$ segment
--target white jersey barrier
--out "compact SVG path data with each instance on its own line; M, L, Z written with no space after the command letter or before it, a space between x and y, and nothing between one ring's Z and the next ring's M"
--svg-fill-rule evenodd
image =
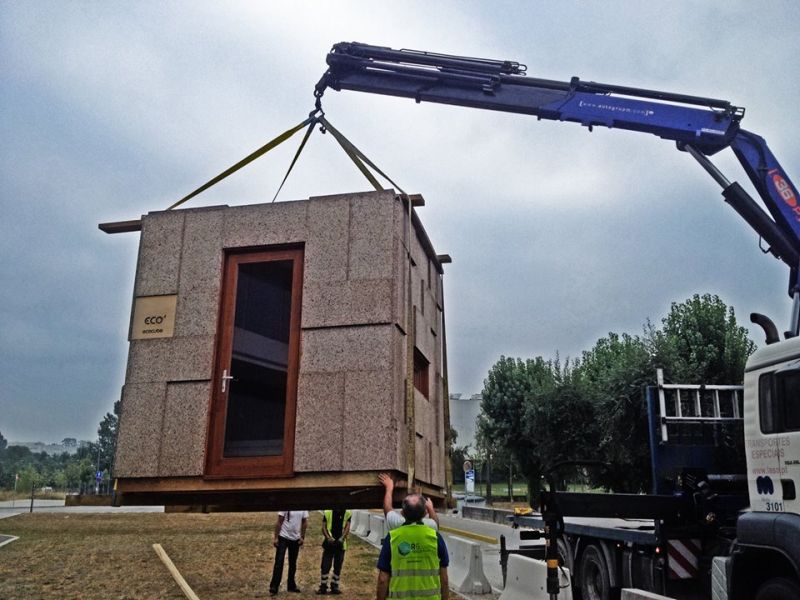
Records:
M546 587L547 568L546 562L517 555L509 555L506 584L499 600L547 600L549 596ZM558 595L559 600L572 600L569 571L565 568L559 570L559 579L561 588Z
M369 519L367 511L356 510L358 511L353 511L352 516L353 521L351 524L351 529L353 533L361 537L366 536L369 532Z
M481 547L478 543L454 536L448 536L447 542L449 557L448 579L450 588L458 592L470 594L489 594L492 590L491 586L484 573Z
M383 516L369 514L369 534L366 540L374 545L379 546L384 536L384 529L385 525Z

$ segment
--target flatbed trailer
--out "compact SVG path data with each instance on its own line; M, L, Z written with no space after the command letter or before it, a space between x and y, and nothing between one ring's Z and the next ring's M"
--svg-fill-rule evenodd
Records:
M702 574L711 571L713 554L707 534L701 527L677 523L668 524L654 519L628 519L608 517L565 517L558 541L558 553L561 564L569 570L574 589L580 589L584 600L604 599L612 589L635 588L685 600L711 597L709 586L704 581ZM544 530L546 523L541 515L511 517L513 526L535 530ZM519 553L533 557L537 553L523 552ZM520 533L523 539L529 537Z

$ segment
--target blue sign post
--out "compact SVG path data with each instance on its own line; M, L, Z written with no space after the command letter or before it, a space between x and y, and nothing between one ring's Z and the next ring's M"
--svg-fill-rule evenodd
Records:
M474 469L470 469L465 472L465 490L468 494L470 493L474 493L475 485L475 473Z

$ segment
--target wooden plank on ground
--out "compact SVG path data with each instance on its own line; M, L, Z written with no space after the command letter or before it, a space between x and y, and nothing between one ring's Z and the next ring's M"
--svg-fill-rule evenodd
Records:
M156 543L152 545L156 553L168 569L176 582L183 592L186 597L190 600L199 600L198 596L197 596L182 576L169 557L160 545Z

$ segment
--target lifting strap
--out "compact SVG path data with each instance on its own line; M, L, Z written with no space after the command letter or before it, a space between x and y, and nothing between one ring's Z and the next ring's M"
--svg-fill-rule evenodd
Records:
M319 117L320 122L326 130L330 131L336 140L358 168L370 182L377 191L382 191L383 189L374 176L366 167L364 163L368 165L396 188L401 194L405 194L401 187L380 169L342 134L328 122L324 115Z
M380 191L384 189L366 165L370 167L381 176L393 185L402 194L406 194L400 187L356 147L322 115L311 114L307 119L283 133L181 199L169 206L167 210L176 208L214 185L265 154L291 137L306 126L306 132L272 201L276 200L297 161L317 123L321 124L323 132L330 131L333 136L348 156L376 190Z
M316 119L309 124L305 134L283 179L272 200L273 204L274 203L283 187L308 140L317 122Z
M183 198L168 207L167 210L175 208L209 188L266 153L291 137L298 131L307 125L312 124L315 120L312 116L301 123L281 134L234 165L198 188Z

